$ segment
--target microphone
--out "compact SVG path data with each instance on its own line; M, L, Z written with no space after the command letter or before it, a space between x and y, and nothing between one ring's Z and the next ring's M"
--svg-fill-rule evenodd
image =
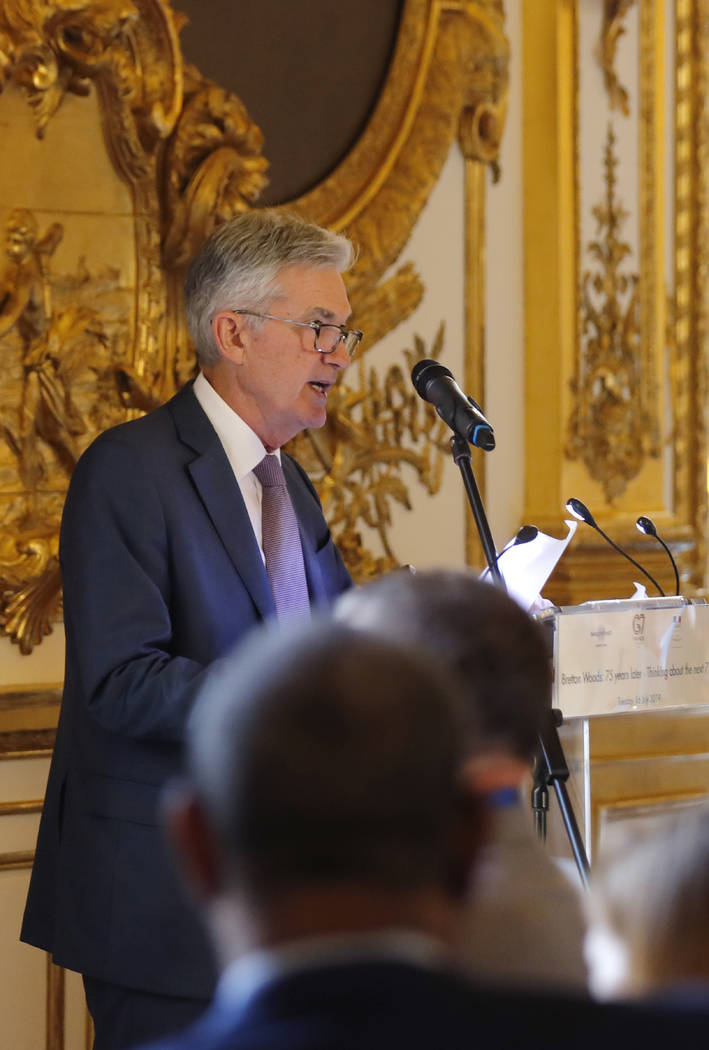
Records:
M596 522L592 514L583 502L576 498L570 498L566 504L566 508L573 516L587 524L597 531L614 549L629 561L647 577L657 589L661 596L665 597L665 593L653 576L608 536L600 527Z
M653 520L646 516L640 516L636 522L636 528L644 534L654 537L663 547L669 556L674 572L676 588L675 595L680 596L680 581L678 569L676 562L669 547L659 535Z
M497 564L504 554L513 547L531 542L537 537L539 530L536 526L530 525L523 525L513 539L507 543L503 549L498 553L494 559L494 564ZM480 576L481 581L490 573L490 568L488 565Z
M411 375L413 384L420 397L434 406L438 414L453 431L473 445L487 451L495 449L495 441L493 429L478 405L461 390L449 369L435 361L430 359L423 359L414 366Z

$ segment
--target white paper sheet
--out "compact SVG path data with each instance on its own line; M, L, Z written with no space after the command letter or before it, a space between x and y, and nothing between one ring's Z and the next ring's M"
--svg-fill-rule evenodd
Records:
M510 547L499 559L498 565L509 594L527 611L531 609L575 533L578 523L574 520L564 520L568 530L567 536L561 539L551 537L541 532L530 542ZM489 571L484 578L489 579Z

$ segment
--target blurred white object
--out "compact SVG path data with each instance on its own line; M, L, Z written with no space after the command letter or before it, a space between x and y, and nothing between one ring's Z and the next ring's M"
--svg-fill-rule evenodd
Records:
M605 1000L623 997L627 988L629 973L629 953L623 940L605 925L591 924L584 937L583 952L588 972L588 983L591 994L595 999Z
M567 536L562 539L557 539L540 532L533 541L512 546L500 557L498 565L509 595L513 598L527 611L537 612L551 604L541 597L541 591L566 549L576 530L578 522L566 519Z

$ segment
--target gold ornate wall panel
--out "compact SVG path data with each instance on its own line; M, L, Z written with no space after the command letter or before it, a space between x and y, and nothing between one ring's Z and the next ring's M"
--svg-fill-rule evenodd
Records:
M0 15L0 125L13 144L12 162L0 171L0 221L5 239L0 290L0 349L8 379L0 397L0 628L29 654L61 613L56 537L63 498L76 458L99 431L165 400L193 371L193 356L182 318L182 284L187 263L204 236L233 213L256 205L267 176L262 137L242 101L183 66L178 39L180 19L166 0L103 0L65 4L5 0ZM508 51L500 0L407 0L392 65L375 111L359 142L331 176L290 208L349 233L359 246L358 260L347 280L356 322L368 335L353 381L338 390L325 431L300 436L296 451L313 472L334 528L355 574L361 578L397 564L388 531L393 502L406 506L411 482L435 491L441 467L443 428L431 408L418 400L405 373L412 363L402 350L401 365L378 374L374 352L377 341L416 309L425 291L412 265L394 266L438 177L452 143L458 140L473 171L496 161L506 104ZM479 284L471 350L476 377L483 375ZM470 237L469 267L480 270L479 219ZM367 551L359 535L362 522L377 533L382 551ZM432 346L415 346L413 356L436 356L443 347L443 326ZM479 174L468 179L475 195L484 191Z
M691 594L705 585L706 455L704 417L706 334L706 62L709 29L705 3L698 0L604 0L557 0L546 5L523 5L525 112L524 152L527 394L526 518L558 534L567 499L581 497L603 527L671 590L672 571L661 547L640 537L634 522L640 514L650 515L680 561L683 590ZM590 598L630 596L633 574L591 529L582 527L545 593L567 605Z

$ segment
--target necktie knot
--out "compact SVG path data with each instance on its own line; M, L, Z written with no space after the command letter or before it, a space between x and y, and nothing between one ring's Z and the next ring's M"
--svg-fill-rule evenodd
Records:
M285 477L278 457L274 454L267 454L254 468L254 473L263 487L286 486Z

